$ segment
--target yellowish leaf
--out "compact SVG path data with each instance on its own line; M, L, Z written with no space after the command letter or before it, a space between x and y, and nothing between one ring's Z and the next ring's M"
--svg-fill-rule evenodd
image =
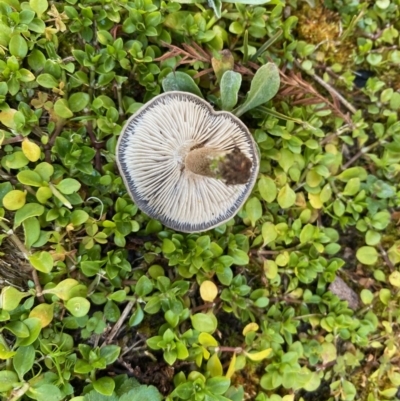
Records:
M17 111L18 110L12 109L8 109L10 110L2 111L0 113L0 122L9 128L14 129L16 128L14 120L14 116Z
M233 355L227 371L226 376L226 377L230 379L233 375L235 371L236 359L236 354L234 353Z
M210 353L206 348L202 347L203 354L203 358L206 360L208 360L210 356Z
M41 322L41 324L42 328L43 328L49 325L53 319L54 313L53 315L54 308L53 304L49 305L50 304L40 304L32 309L29 315L29 317L34 317L38 318Z
M216 297L218 294L218 290L217 286L211 281L207 280L201 284L200 289L200 295L203 300L207 302L213 302Z
M217 353L214 353L210 358L207 363L207 371L210 373L211 377L223 376L223 368Z
M295 397L295 395L293 394L289 394L291 395L285 395L282 399L282 401L294 401Z
M335 360L336 360L337 356L337 351L335 345L331 343L325 342L322 345L322 349L321 356L323 363L326 364Z
M308 195L310 203L311 204L313 208L317 209L321 209L323 206L323 204L320 198L320 195L318 194L313 194L309 193Z
M271 354L272 350L273 349L269 348L268 349L261 351L253 353L245 353L246 357L253 361L260 361L266 358Z
M18 190L12 190L5 195L3 199L3 205L6 209L11 210L17 210L21 208L25 205L26 201L26 192L25 192Z
M41 152L39 146L33 142L26 138L22 141L22 150L27 159L32 162L36 162L40 157Z
M211 335L207 333L204 332L200 333L200 334L198 339L200 344L206 347L210 346L215 347L219 346L218 345L218 343L216 339Z
M254 323L250 323L245 326L242 333L244 336L248 333L251 332L255 332L259 329L259 325L258 324L253 322Z

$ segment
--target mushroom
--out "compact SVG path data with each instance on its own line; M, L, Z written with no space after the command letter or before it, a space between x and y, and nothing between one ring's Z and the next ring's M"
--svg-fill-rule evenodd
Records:
M157 96L143 106L127 121L118 140L116 156L118 166L130 195L141 210L151 217L158 220L168 227L181 232L198 232L208 230L224 223L233 217L248 197L255 183L259 168L259 156L257 147L248 129L239 119L229 112L215 112L209 104L198 96L186 92L172 91Z

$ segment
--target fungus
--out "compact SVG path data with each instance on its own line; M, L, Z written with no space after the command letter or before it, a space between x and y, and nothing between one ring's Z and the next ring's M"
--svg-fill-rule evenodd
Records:
M228 112L215 112L207 102L195 95L184 92L167 92L157 96L143 106L128 120L121 133L117 147L117 163L128 191L135 202L141 210L151 217L158 220L168 227L181 232L198 232L208 230L224 223L233 217L246 200L256 182L259 166L259 157L256 145L247 127L236 117Z

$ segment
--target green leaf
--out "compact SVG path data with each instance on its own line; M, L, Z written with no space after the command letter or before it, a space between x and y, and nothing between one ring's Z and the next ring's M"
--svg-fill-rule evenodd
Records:
M0 183L0 207L3 207L3 200L6 194L12 191L13 189L13 188L10 182L2 182L4 183Z
M305 244L310 242L313 238L315 231L315 226L314 226L310 224L306 224L302 229L302 230L299 237L300 241L301 244Z
M230 379L229 379L225 377L215 377L208 379L206 382L206 387L208 391L215 395L223 395L228 389L230 385Z
M33 217L26 219L23 223L22 222L25 236L25 245L28 250L29 250L34 243L39 239L40 235L40 224L37 218Z
M22 222L31 217L41 216L44 212L45 210L43 206L39 204L35 203L30 203L26 204L16 212L14 220L14 228L18 227Z
M239 117L246 112L267 102L275 96L278 91L280 84L279 71L277 67L274 63L267 63L258 69L252 80L250 88L245 102L233 111L234 114Z
M253 5L261 5L269 3L271 0L234 0L224 0L224 2L231 3L235 3Z
M69 108L72 112L77 112L81 111L88 105L90 98L89 94L84 92L78 92L71 95L68 100Z
M67 179L63 179L60 183L56 185L56 188L62 193L66 195L68 195L72 194L76 192L80 189L81 185L77 180L70 178L65 178Z
M16 346L26 346L30 345L36 341L41 331L42 326L41 325L41 320L35 317L29 317L22 322L28 327L29 331L29 336L24 338L18 338L17 343L16 341Z
M178 385L172 393L171 396L175 397L179 397L181 399L185 400L189 400L193 394L194 392L194 385L196 385L192 382L186 382Z
M152 292L153 288L153 284L151 280L146 276L142 276L138 281L135 287L135 292L138 296L143 297L147 295Z
M51 89L56 88L59 86L59 81L50 74L48 73L43 73L45 74L40 74L37 78L37 83L45 88Z
M73 117L73 114L69 107L67 100L63 99L58 99L54 105L54 110L57 115L62 118L67 119Z
M18 348L15 355L13 359L13 364L14 368L18 375L20 380L22 381L25 374L30 371L33 365L35 358L35 348L31 345L27 346L23 346Z
M196 314L191 316L191 318L192 324L194 329L203 332L210 333L214 332L216 328L215 319L210 314L198 313Z
M118 358L122 349L119 346L115 345L106 345L108 346L103 346L100 351L100 357L105 359L106 364L109 365L115 362Z
M29 170L25 170L18 173L17 176L18 181L23 184L36 187L40 187L42 185L43 181L40 175L37 173L33 171Z
M81 317L85 316L89 312L91 304L88 300L82 297L76 297L69 299L65 304L65 306L70 313L74 316L77 317Z
M278 234L276 228L274 224L270 222L267 222L263 224L262 229L262 236L264 241L263 243L263 247L272 242L277 238Z
M170 240L166 238L164 240L163 238L162 251L162 252L166 254L174 252L176 249L175 244Z
M277 195L277 190L275 182L269 177L265 176L261 176L260 180L258 182L258 187L260 194L264 200L265 200L269 203L272 203L275 199Z
M18 377L16 373L11 371L3 370L4 371L0 371L0 392L6 392L15 388L17 383L18 383Z
M356 255L358 261L366 265L372 265L376 263L378 259L378 255L377 251L374 247L368 246L363 246L358 249Z
M139 325L143 320L144 318L144 313L140 305L137 305L137 307L135 311L131 316L128 323L129 326L132 327Z
M83 210L75 210L71 213L70 220L75 227L84 224L89 218L89 214Z
M43 181L49 182L52 175L53 175L54 171L54 167L49 163L45 162L40 162L42 163L37 164L34 170L34 171L40 175Z
M336 177L340 180L344 182L348 182L349 181L353 178L357 178L361 181L363 181L367 179L367 171L362 167L353 167L345 170L339 175Z
M10 55L21 58L27 57L26 56L28 52L28 46L26 41L20 34L16 34L11 37L9 44Z
M353 401L357 393L357 391L353 383L350 382L346 380L342 380L342 388L343 394L341 398L344 401Z
M207 0L208 4L213 10L217 19L221 18L222 1L220 0Z
M218 345L218 343L216 339L208 333L202 332L200 334L198 338L199 344L200 344L206 347L217 347Z
M58 283L54 288L51 288L43 290L43 294L47 294L47 293L56 295L59 298L64 301L66 301L73 297L74 293L73 294L73 289L79 285L79 282L76 280L71 278L67 278Z
M17 321L13 321L4 326L4 328L8 330L16 336L16 337L21 338L28 338L30 335L29 329L27 325L26 326L23 322Z
M29 392L28 390L27 395L31 398L35 399L37 401L59 401L64 397L59 388L56 386L52 384L40 384L39 386L35 387L30 387Z
M122 395L119 401L161 401L163 398L159 392L156 387L152 386L141 385L141 386L135 388L127 393ZM114 401L113 399L109 401Z
M10 286L6 286L2 288L0 298L0 308L6 311L11 311L17 308L20 303L21 300L26 297L30 295L27 293L22 292L15 288Z
M115 382L111 377L107 377L105 376L93 382L93 388L99 393L103 395L108 396L112 395L115 387Z
M195 82L191 76L183 72L177 71L176 72L172 72L167 75L162 82L162 85L165 92L174 91L190 92L198 96L204 98L200 90Z
M29 260L33 267L37 270L43 273L50 273L53 267L53 259L49 252L43 251L41 252L37 252L30 256L29 255Z
M370 290L366 289L362 289L360 293L360 297L362 301L365 305L369 305L373 302L374 296L374 295Z
M292 190L288 184L285 185L285 186L280 189L282 190L280 190L277 198L279 206L284 209L286 209L294 205L296 200L296 195L294 191Z
M39 188L38 189L36 193L36 198L40 203L44 204L51 198L53 194L50 188L44 186Z
M9 210L18 210L24 207L26 200L26 192L25 192L18 190L12 190L5 195L2 200L4 208L5 208Z
M372 230L368 230L365 236L366 244L370 246L374 246L381 242L381 235L379 232Z
M43 13L48 9L48 1L46 0L30 0L29 3L29 4L33 11L34 10L39 18L40 18Z
M238 92L239 92L242 80L241 74L233 71L226 71L223 75L220 83L221 101L222 109L229 111L233 109L237 102L238 98Z
M217 353L214 353L209 359L207 362L207 371L210 373L211 377L223 376L223 368L220 360Z
M245 209L247 216L249 219L251 223L252 227L255 227L255 223L262 217L262 207L261 203L258 198L254 197L251 198L251 199L246 202Z

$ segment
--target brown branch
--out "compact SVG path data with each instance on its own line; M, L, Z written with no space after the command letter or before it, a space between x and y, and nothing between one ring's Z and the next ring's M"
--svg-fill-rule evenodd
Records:
M11 229L2 221L0 221L0 226L8 236L7 238L17 247L24 257L29 263L29 268L21 264L21 268L27 272L30 272L35 285L36 292L36 296L41 303L45 302L44 298L42 294L42 290L36 269L30 264L29 257L30 253L22 242L12 229Z
M102 168L101 157L100 149L102 148L102 143L99 143L93 131L93 127L92 122L93 121L89 120L86 125L86 129L90 139L91 143L91 144L96 151L95 160L95 167L97 171L101 172Z
M102 346L104 346L107 344L111 343L111 342L120 329L126 318L129 314L133 307L136 301L129 301L128 303L121 314L120 317L113 327L112 329L103 343Z
M393 264L390 260L386 251L383 247L381 243L380 243L377 245L382 256L386 264L389 268L392 273L395 269L394 265Z
M279 94L280 97L293 97L294 99L293 104L309 105L322 103L326 105L325 109L330 109L333 113L344 120L349 126L353 126L352 122L349 116L343 113L338 105L336 101L331 101L321 94L309 83L303 79L300 73L294 73L292 70L287 76L284 72L280 71L282 85Z
M17 135L17 136L10 138L4 139L1 143L0 141L0 146L1 146L14 143L21 142L25 138L21 135Z

